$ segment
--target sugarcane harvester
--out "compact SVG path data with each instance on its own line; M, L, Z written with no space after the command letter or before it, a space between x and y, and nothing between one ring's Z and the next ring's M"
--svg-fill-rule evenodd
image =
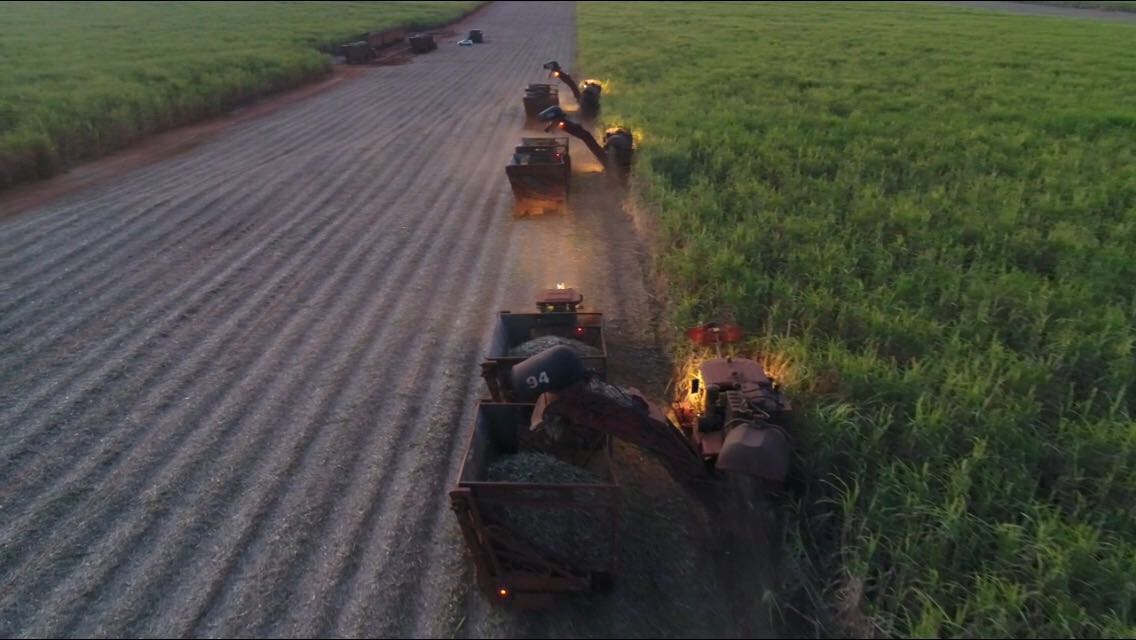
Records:
M519 216L537 215L548 213L564 213L567 209L571 179L571 161L567 137L548 137L544 138L522 138L522 144L516 147L506 171L514 197L514 213ZM589 131L569 118L562 108L557 105L544 109L539 115L547 133L555 129L580 139L600 162L606 172L612 173L621 183L626 183L632 165L634 150L633 134L628 128L614 127L605 130L602 146Z
M719 356L700 363L687 397L674 402L667 413L650 404L637 391L625 391L626 402L596 391L596 385L589 384L590 375L579 356L567 348L554 347L512 367L512 386L521 401L535 401L533 425L552 419L572 425L599 430L639 445L658 456L678 481L709 481L724 473L741 473L778 486L785 481L790 467L791 449L786 429L793 408L757 360L720 355L721 343L739 340L742 334L735 326L711 324L693 329L688 333L698 344L715 344Z
M555 128L581 140L599 161L606 171L612 172L622 179L626 179L630 171L634 153L634 144L631 129L624 127L610 127L605 130L602 146L587 129L570 119L560 106L551 106L540 113L540 119L547 123L544 131L548 132Z
M594 119L600 111L600 95L603 87L595 81L587 80L578 84L569 73L562 68L557 61L548 61L542 67L549 71L551 76L559 79L569 87L579 107L580 117L587 119Z

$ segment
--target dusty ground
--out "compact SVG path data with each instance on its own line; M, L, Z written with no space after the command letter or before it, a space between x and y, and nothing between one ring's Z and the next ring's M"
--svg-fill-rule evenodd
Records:
M610 319L613 379L636 384L660 399L668 367L655 345L642 239L633 220L574 143L578 198L569 217L514 220L503 164L522 133L524 84L547 80L541 62L574 59L574 10L570 3L498 3L456 29L483 28L489 42L468 49L443 38L438 50L403 65L366 68L356 79L227 129L190 149L0 221L0 636L482 636L491 635L756 636L770 632L762 617L745 611L760 581L711 571L714 531L699 508L634 449L622 448L628 479L656 498L633 507L631 523L673 522L654 538L630 537L648 565L607 598L579 601L542 615L502 615L469 590L469 566L447 498L477 398L485 393L477 367L497 309L530 310L536 289L567 281Z

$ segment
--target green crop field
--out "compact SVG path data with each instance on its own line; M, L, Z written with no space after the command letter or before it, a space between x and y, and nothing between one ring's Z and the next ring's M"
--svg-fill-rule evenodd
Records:
M995 637L1136 637L1136 196L1136 26L1035 17L923 5L840 3L585 3L579 8L580 74L604 81L604 121L629 124L641 135L636 177L644 202L658 214L661 272L667 281L674 330L697 322L735 318L754 336L745 348L785 362L785 381L801 412L798 434L802 487L791 493L793 565L786 572L778 610L803 612L817 634Z
M8 2L0 5L0 181L0 189L14 182L48 176L76 161L118 149L150 133L218 113L252 97L288 88L329 72L331 59L318 51L369 31L399 26L420 27L440 25L481 3L469 2L146 2Z

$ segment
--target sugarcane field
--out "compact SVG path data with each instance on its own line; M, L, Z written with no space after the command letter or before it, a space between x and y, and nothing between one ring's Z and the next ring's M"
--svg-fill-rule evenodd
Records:
M0 638L1136 638L1136 2L787 2L357 1L235 2L94 0L2 3L0 21Z

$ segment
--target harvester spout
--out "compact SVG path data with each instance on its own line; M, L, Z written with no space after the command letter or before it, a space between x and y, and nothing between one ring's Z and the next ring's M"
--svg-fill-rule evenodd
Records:
M551 106L541 112L539 116L541 120L548 123L546 131L556 128L583 141L589 149L606 169L613 169L622 177L626 177L629 172L633 157L634 147L631 130L624 128L609 128L605 133L602 147L592 134L580 125L569 119L563 109L558 106Z
M580 125L569 119L563 109L558 106L554 106L546 109L540 113L541 120L549 123L546 127L546 132L556 128L583 141L588 148L596 157L602 165L607 166L607 155L605 149L600 145L592 134Z
M543 67L550 71L550 75L559 79L567 85L572 92L577 104L581 104L581 93L578 85L571 75L561 67L557 61L552 61L544 63Z
M664 465L676 480L682 482L707 478L708 470L701 457L679 429L634 390L621 390L627 397L619 399L612 397L610 389L616 389L603 383L584 381L560 390L545 392L538 400L533 415L534 425L553 418L606 433L641 447L655 455Z
M549 61L542 66L549 71L551 76L558 78L566 84L572 92L579 109L578 115L586 120L593 120L600 111L600 95L603 89L599 82L592 80L586 80L582 83L577 83L573 77L559 65L558 61Z
M682 434L657 408L653 407L636 391L623 389L610 385L587 372L580 356L567 347L560 345L546 350L513 366L510 376L519 402L537 401L531 418L534 427L543 424L564 423L609 434L642 447L658 456L676 479L683 480L705 476L709 473L698 452Z

